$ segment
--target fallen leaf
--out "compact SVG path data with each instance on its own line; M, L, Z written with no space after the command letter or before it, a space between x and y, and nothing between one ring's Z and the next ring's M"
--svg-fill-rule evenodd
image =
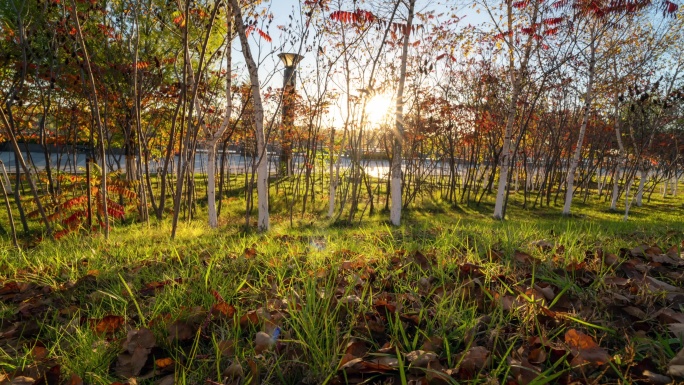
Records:
M570 363L574 366L578 366L587 363L597 365L599 366L607 363L611 360L611 356L595 342L593 338L585 334L574 329L569 329L565 334L565 341L568 345L574 357Z
M84 385L84 383L80 376L79 376L75 373L73 373L70 377L68 383L67 381L67 385Z
M250 369L251 381L247 384L250 385L256 385L260 384L260 380L259 371L257 364L254 360L250 359L247 362Z
M251 259L255 257L256 257L257 253L256 249L253 247L249 248L245 248L244 253L245 260L246 259Z
M438 353L442 351L443 347L444 341L442 337L437 336L433 336L426 340L421 347L421 350L430 351L432 351Z
M213 305L212 309L212 313L217 313L222 315L226 317L227 318L232 318L236 311L235 307L225 302L220 302L218 303Z
M244 328L248 326L249 325L257 325L259 322L259 317L256 311L252 310L254 311L250 311L242 316L240 318L239 322L241 327Z
M175 375L171 374L168 375L155 382L155 385L174 385L175 383Z
M670 324L669 323L668 328L675 336L676 337L680 339L684 338L684 323L677 323L675 324Z
M17 376L8 384L11 385L33 385L36 381L36 380L30 377L22 376Z
M529 353L528 357L528 361L533 364L540 364L546 361L547 356L546 352L544 348L540 347L541 348L532 349Z
M234 341L230 340L221 340L218 344L218 349L221 355L225 357L230 357L234 355L235 353Z
M519 250L515 250L513 257L515 261L521 264L527 265L528 264L533 264L535 260L534 259L531 255L525 252Z
M92 319L91 322L94 326L93 325L93 330L98 334L111 334L115 332L124 324L125 320L124 316L108 315L100 319Z
M162 369L170 366L174 364L174 360L172 358L166 357L168 358L163 358L155 360L155 366L158 368Z
M644 282L654 291L677 292L682 291L679 288L657 279L649 276L644 277Z
M399 360L394 356L382 356L375 359L369 361L365 361L361 362L362 368L362 372L367 373L385 373L396 370L399 366Z
M229 379L233 380L242 379L244 376L244 372L242 367L238 361L234 360L223 372L223 376L228 378Z
M667 385L672 383L672 379L669 377L656 373L646 370L641 373L642 376L646 379L648 384L657 385Z
M684 378L684 348L678 352L678 354L668 363L667 368L668 368L667 373L668 375L681 378Z
M175 341L173 340L186 341L192 339L195 335L195 330L187 323L183 321L177 320L168 326L168 331L169 335L168 338L170 342Z
M406 354L406 358L410 363L410 367L418 367L422 368L427 366L429 362L436 360L438 357L437 353L426 351L420 350L416 350Z
M48 350L43 346L41 345L37 345L32 348L32 349L30 354L33 359L38 361L42 360L46 358L48 354Z
M490 354L489 350L481 346L473 346L465 352L457 354L454 359L458 366L458 373L461 378L466 379L472 379L481 371L491 363Z

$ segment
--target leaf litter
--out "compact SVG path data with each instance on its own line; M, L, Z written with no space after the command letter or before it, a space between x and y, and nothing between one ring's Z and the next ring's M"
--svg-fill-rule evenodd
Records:
M284 281L272 277L263 290L251 282L226 299L216 287L202 294L211 301L187 303L174 314L159 314L144 323L137 311L87 318L86 301L79 301L75 291L96 289L103 275L89 271L80 281L54 288L23 280L3 282L0 288L0 300L7 309L0 325L0 348L16 357L27 357L30 365L0 367L0 384L82 384L85 373L61 366L52 341L35 339L41 334L34 315L53 308L65 327L88 329L115 353L107 371L112 384L145 381L170 385L184 366L201 362L221 368L219 377L204 379L207 384L257 384L273 382L271 365L280 365L281 374L299 376L311 382L325 379L305 375L315 354L295 321L313 302L329 299L331 306L322 310L339 332L326 381L333 384L405 380L414 384L442 384L464 381L526 385L546 381L561 383L609 383L628 378L638 383L665 384L684 380L684 322L683 257L680 244L665 249L645 244L613 254L600 249L587 250L583 260L564 263L564 247L549 239L530 243L533 249L508 252L493 247L485 253L483 261L466 261L431 250L389 251L385 258L369 258L346 249L331 253L339 260L335 274L311 265L311 279L317 283L317 300L302 293L301 277ZM161 297L170 287L187 288L192 280L180 277L143 283L131 299L139 301ZM243 250L244 259L235 261L255 267L266 257L256 244ZM292 247L310 240L293 238L283 242ZM469 317L458 314L459 310L471 312Z

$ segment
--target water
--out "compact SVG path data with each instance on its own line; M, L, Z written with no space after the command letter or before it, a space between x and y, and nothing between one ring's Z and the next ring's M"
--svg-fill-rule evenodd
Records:
M50 158L52 170L58 170L69 173L85 173L86 153L69 153L51 154ZM226 154L224 168L232 174L247 172L251 171L252 158L232 152ZM366 174L375 178L385 178L389 175L390 167L389 160L364 160L360 163ZM442 173L446 175L450 172L448 163L435 160L425 159L421 161L420 173L426 175L440 175L440 168ZM23 153L24 159L32 170L41 171L45 169L45 158L43 153L31 151ZM108 172L110 172L125 168L125 155L107 155ZM0 158L9 174L15 172L15 160L14 152L0 151ZM195 157L195 173L206 173L207 167L207 153L197 153ZM153 159L149 163L150 172L155 173L159 172L163 166L164 159ZM275 174L277 171L278 155L268 155L270 173ZM299 172L305 165L304 156L294 156L294 163L295 171ZM343 157L340 162L340 173L342 174L352 166L349 157ZM329 160L323 160L323 165L319 158L315 163L319 170L329 171ZM175 167L180 163L177 155L170 163L170 171L175 172ZM459 165L456 172L465 173L464 165ZM217 164L221 159L221 155L217 153ZM406 161L401 168L406 170Z

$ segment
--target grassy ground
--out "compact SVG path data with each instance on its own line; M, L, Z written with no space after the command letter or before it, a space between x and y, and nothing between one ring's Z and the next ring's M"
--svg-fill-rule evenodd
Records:
M622 221L622 213L597 210L597 202L575 206L576 217L564 219L557 208L528 211L519 209L514 195L507 222L492 221L490 203L471 207L449 207L436 202L421 202L430 209L409 211L401 228L387 226L384 216L373 216L354 226L341 226L311 217L296 217L291 227L286 214L274 215L274 230L264 235L243 231L236 225L242 218L236 202L227 202L221 230L210 230L199 222L183 223L175 241L170 241L168 223L114 228L111 239L71 235L59 242L46 241L31 251L16 252L5 246L0 250L0 383L108 384L121 383L188 384L409 383L416 384L669 383L681 380L681 367L670 362L682 348L684 291L682 197L631 210L629 222Z

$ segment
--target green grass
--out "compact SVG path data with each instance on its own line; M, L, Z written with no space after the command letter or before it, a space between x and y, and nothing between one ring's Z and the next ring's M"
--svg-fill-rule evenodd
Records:
M563 378L605 378L605 382L628 383L637 379L629 367L648 361L658 373L665 374L668 361L683 345L655 315L662 308L681 309L662 292L650 291L635 279L626 287L611 285L605 279L625 275L619 266L607 266L596 255L597 249L620 256L621 263L629 260L619 252L642 244L657 245L665 249L684 242L683 198L658 198L643 207L632 207L629 221L622 221L622 213L595 209L604 202L575 203L573 218L561 217L559 207L523 211L513 193L506 222L490 219L491 203L453 207L425 196L420 209L408 210L401 228L388 226L385 215L373 215L352 226L341 226L313 216L296 216L292 227L286 214L274 214L272 231L265 235L247 231L236 225L242 218L239 201L226 202L220 230L210 230L200 220L181 223L176 239L171 242L169 222L113 227L110 241L96 235L71 234L59 242L45 241L33 249L13 250L8 243L0 249L0 282L23 284L20 292L0 295L0 368L0 378L21 375L39 377L41 372L59 363L63 380L75 373L88 384L108 384L122 380L116 365L129 329L151 328L156 340L137 383L152 383L170 374L182 385L224 381L226 368L240 364L246 381L257 376L262 384L334 383L355 382L360 374L338 368L349 346L363 345L362 362L388 362L399 354L398 366L363 374L365 380L403 382L439 376L444 383L485 383L492 380L543 383ZM569 351L563 335L573 327L591 337L614 358L609 366L580 370L558 354ZM524 381L519 364L538 346L529 341L538 336L550 342L532 377ZM413 366L404 355L430 345L438 357L429 368ZM648 275L681 288L681 266L667 271L649 266ZM274 347L257 353L255 339L260 330L271 334L277 325L283 331ZM108 335L94 332L97 321L108 315L124 316L124 324ZM468 369L467 352L476 345L488 349L492 362ZM211 310L219 301L213 291L235 308L235 314L227 318ZM622 309L630 305L645 312L644 319L629 318ZM154 371L154 361L172 358L172 366ZM31 353L37 344L48 351L40 360ZM553 290L554 299L538 298L543 287ZM534 245L541 239L553 245L548 251ZM174 338L175 327L188 329L183 338ZM171 282L153 291L148 285L166 281ZM437 348L425 342L438 338L441 342ZM631 303L622 303L616 294L630 298ZM556 317L545 316L543 309L552 309ZM454 374L446 380L445 369ZM567 269L573 263L583 267Z

